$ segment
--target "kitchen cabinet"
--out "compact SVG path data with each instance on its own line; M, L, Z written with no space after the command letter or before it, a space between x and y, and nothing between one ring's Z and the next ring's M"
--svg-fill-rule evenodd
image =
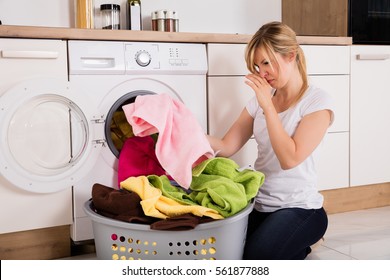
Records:
M244 55L246 44L208 44L207 48L209 65L208 76L208 122L209 134L218 137L223 137L232 124L237 118L247 103L253 96L253 92L244 82L244 77L248 72L246 67ZM257 144L254 138L251 138L241 150L230 158L234 160L241 166L253 166L254 162L257 157Z
M312 46L304 45L302 47L306 55L307 65L310 80L327 91L334 97L336 118L325 139L322 144L322 157L318 163L319 171L319 186L321 190L347 187L349 183L349 93L350 71L350 46ZM244 56L246 44L208 44L208 58L209 62L208 81L208 101L209 133L219 137L223 136L253 95L252 91L244 82L247 71ZM254 139L250 139L246 145L232 158L241 166L253 165L257 155L257 145Z
M334 122L330 128L322 144L321 156L317 163L319 182L319 189L324 190L349 187L349 131L350 85L350 46L314 46L304 45L302 47L304 51L307 63L307 69L310 81L331 94L334 100L335 108L335 117Z
M348 0L329 0L325 1L321 0L282 0L282 21L288 25L299 35L324 36L347 36L348 28Z
M352 186L390 182L390 112L389 108L390 102L389 77L390 69L390 46L358 45L352 45L351 50L351 141L350 143L351 185Z

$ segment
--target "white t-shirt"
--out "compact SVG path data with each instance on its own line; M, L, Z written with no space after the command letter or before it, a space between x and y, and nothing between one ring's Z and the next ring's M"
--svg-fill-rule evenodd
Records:
M262 212L272 212L282 208L286 208L297 207L307 209L317 209L322 207L323 203L323 197L319 192L317 188L317 174L315 164L317 160L320 144L315 150L307 159L297 166L288 170L283 170L272 148L267 130L262 108L258 104L256 97L253 97L248 103L246 108L249 113L254 119L254 136L258 145L258 156L255 163L255 169L264 173L265 177L264 183L260 188L256 200L255 209ZM296 105L278 114L287 133L292 137L301 119L306 115L321 110L327 109L333 111L330 126L333 122L334 103L330 95L324 91L312 85L310 85L306 92Z

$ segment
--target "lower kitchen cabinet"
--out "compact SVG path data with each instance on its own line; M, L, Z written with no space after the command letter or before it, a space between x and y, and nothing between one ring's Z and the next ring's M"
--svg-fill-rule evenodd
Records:
M253 96L253 92L244 82L244 77L238 76L222 77L208 77L208 102L209 134L218 137L223 137L233 123L238 117L248 102ZM250 139L246 145L237 153L231 157L234 160L241 166L253 165L257 157L257 144L255 139Z
M329 132L326 136L322 144L320 157L317 163L318 175L318 186L319 190L326 190L340 188L344 188L349 186L349 132Z
M351 115L350 133L351 137L350 146L350 184L353 186L390 182L390 91L389 87L390 69L390 46L358 45L352 45L351 50Z

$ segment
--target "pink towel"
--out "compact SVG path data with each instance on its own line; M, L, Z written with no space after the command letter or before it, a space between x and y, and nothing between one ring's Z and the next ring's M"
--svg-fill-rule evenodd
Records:
M208 158L214 157L214 153L206 137L205 133L192 113L185 105L167 94L161 94L157 95L141 95L137 97L134 103L123 106L126 117L133 129L134 135L142 137L156 133L160 133L156 145L156 156L164 170L181 186L188 189L192 180L192 168Z

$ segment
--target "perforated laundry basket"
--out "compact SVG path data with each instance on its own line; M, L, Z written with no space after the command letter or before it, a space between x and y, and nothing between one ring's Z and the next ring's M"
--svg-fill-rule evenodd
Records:
M245 209L233 216L221 220L217 220L197 225L194 229L181 231L151 230L149 225L122 222L102 216L94 212L91 208L91 202L87 201L84 205L85 211L92 221L95 243L97 259L132 260L153 260L220 259L241 259L245 243L248 219L249 214L253 208L253 203L249 204Z

